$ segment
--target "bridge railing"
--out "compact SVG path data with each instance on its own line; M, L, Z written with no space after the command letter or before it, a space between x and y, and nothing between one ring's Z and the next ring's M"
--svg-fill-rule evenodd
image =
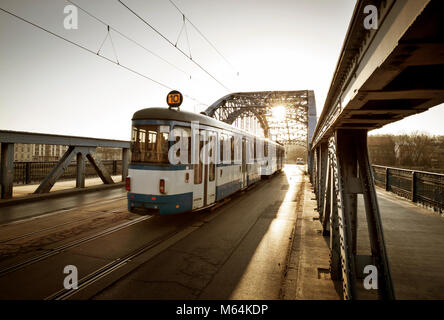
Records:
M97 152L97 148L102 147L117 148L122 150L122 158L120 168L122 180L126 177L128 170L129 149L130 145L129 141L103 139L95 138L24 132L0 130L0 199L9 199L13 197L13 185L19 181L30 182L39 175L43 175L43 179L37 179L41 181L34 193L39 194L48 193L54 185L58 179L75 174L76 181L76 188L85 188L85 177L91 173L91 167L105 184L114 184L111 174L117 171L117 163L111 163L111 167L101 160ZM19 165L14 164L14 144L60 145L69 147L58 162ZM75 162L75 173L71 164ZM17 179L15 176L16 172L18 175ZM87 161L91 165L87 166Z
M444 174L433 173L429 172L411 170L398 168L388 167L376 165L372 165L374 173L375 181L376 185L405 198L431 208L440 213L444 213Z
M14 184L19 185L35 183L41 181L50 173L53 168L57 165L58 161L30 161L26 162L14 162ZM103 165L111 175L118 175L122 170L122 160L102 160ZM76 179L76 174L77 166L76 161L72 161L66 168L62 175L58 179L59 181ZM94 168L90 163L86 163L85 168L85 177L96 177L97 173Z

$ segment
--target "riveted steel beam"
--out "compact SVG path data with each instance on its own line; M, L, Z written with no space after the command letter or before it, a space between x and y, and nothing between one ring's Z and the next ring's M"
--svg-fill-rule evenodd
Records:
M363 268L371 262L377 269L378 275L378 294L381 299L394 299L395 297L385 245L381 219L375 191L373 174L369 160L367 146L367 130L339 130L329 139L328 154L328 160L324 170L322 161L316 161L317 168L313 168L315 175L315 189L317 197L322 204L319 212L324 236L330 235L330 272L333 280L342 280L343 286L343 294L345 299L359 299L357 280L362 278L364 272ZM363 194L365 211L371 249L371 256L358 256L357 251L357 194ZM322 144L314 150L316 159L320 151L322 157Z
M1 190L0 188L1 199L8 199L12 198L13 192L13 178L14 166L13 162L14 158L14 143L1 143L1 149L0 172L0 180Z
M305 90L300 91L275 91L253 92L240 92L227 95L218 100L202 113L225 122L236 125L236 120L245 117L249 117L257 119L264 133L264 136L284 144L304 144L307 148L311 140L316 124L316 109L314 95L313 91ZM277 106L281 106L285 108L285 118L278 120L273 115L273 108Z

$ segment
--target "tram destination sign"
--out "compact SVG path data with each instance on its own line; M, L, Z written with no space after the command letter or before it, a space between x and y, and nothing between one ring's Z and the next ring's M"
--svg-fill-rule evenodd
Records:
M167 104L168 104L170 109L173 108L179 108L183 101L183 95L178 91L174 90L170 92L169 92L167 96Z

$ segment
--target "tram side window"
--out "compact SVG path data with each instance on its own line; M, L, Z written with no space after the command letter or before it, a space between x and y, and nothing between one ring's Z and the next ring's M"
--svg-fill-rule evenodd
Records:
M256 140L256 136L253 141L254 146L253 149L254 147L253 156L253 160L256 161L257 159L257 152L256 145L257 141Z
M214 181L215 179L215 173L216 165L215 163L216 159L215 154L217 149L216 148L216 142L215 144L217 138L216 135L212 135L211 137L210 135L210 140L213 147L214 145L214 150L212 147L209 153L210 162L209 165L209 181Z
M268 155L268 142L265 142L264 145L264 156L267 157Z
M175 144L180 143L180 139L182 142L176 152L176 155L181 162L183 161L181 160L186 160L186 164L190 164L191 162L191 130L189 127L179 126L175 126L174 129ZM188 153L186 157L182 156L182 152Z
M220 162L218 163L222 163L224 159L224 135L222 134L218 135L220 136L219 144L220 148L219 159Z
M234 136L231 136L231 160L233 164L234 162Z
M231 158L230 154L231 146L231 141L229 136L225 134L220 134L220 163L221 163L225 164L230 163Z
M168 163L169 135L169 126L163 125L138 125L134 126L133 125L131 147L131 161L134 163L138 162L145 163Z
M194 164L194 184L201 184L203 179L203 165L201 160L199 155L199 158L198 164ZM200 156L202 148L203 146L203 141L200 141L199 144L199 154Z

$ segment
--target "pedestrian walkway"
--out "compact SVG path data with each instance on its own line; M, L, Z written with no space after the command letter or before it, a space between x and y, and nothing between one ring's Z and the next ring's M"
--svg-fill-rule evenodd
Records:
M395 293L396 299L418 299L422 300L435 299L444 299L444 217L430 210L419 206L377 187L377 193L387 251ZM328 237L323 237L321 233L322 226L318 219L315 197L312 191L308 187L305 194L304 208L300 215L296 226L286 280L284 284L285 299L307 299L322 300L341 299L342 283L330 280L329 269L329 254ZM362 197L358 197L358 254L370 254L366 220ZM361 298L374 298L374 295L361 295Z
M13 198L27 196L33 193L37 188L40 184L30 184L26 185L14 185L13 190ZM66 181L60 181L55 183L50 192L75 188L76 186L76 180L68 180ZM102 180L98 177L94 178L89 178L85 179L85 187L88 187L103 184ZM118 182L122 181L121 175L113 175L112 178L114 182Z

